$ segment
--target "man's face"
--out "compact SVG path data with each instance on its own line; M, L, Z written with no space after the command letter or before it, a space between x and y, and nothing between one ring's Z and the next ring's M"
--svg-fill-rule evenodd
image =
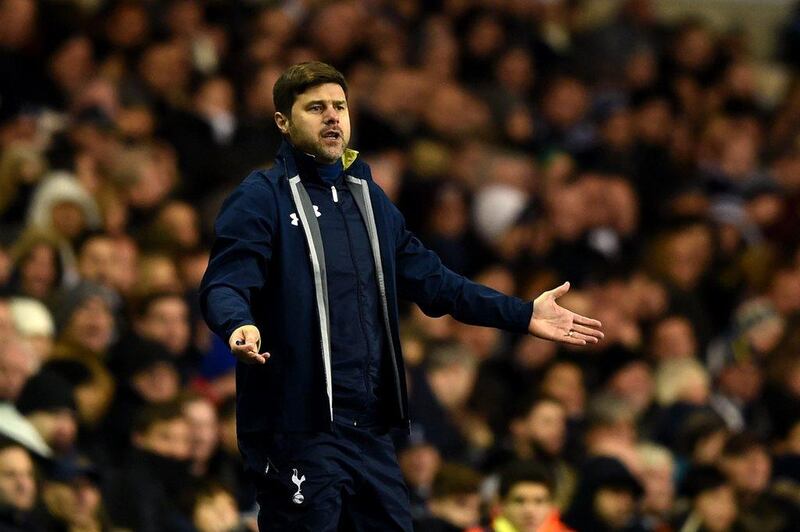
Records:
M190 454L189 425L183 418L174 418L176 419L156 422L146 432L134 434L134 442L139 448L164 457L179 460L185 460L189 458Z
M314 156L323 163L332 163L341 157L349 143L351 134L350 121L346 97L341 86L335 83L326 83L309 88L297 96L292 107L291 116L285 116L281 113L276 113L276 122L280 130L289 137L290 142L299 150Z
M160 343L173 355L181 355L188 348L190 341L189 309L185 301L178 296L172 297L162 297L151 304L144 317L139 324L140 333L145 337Z
M565 441L566 431L566 416L564 408L558 403L550 401L543 401L533 408L526 419L526 426L530 440L535 443L550 455L555 456L561 452Z
M543 484L528 482L520 482L512 487L502 505L502 515L514 525L515 529L521 532L532 532L537 530L548 517L553 510L553 505L549 489Z
M27 452L19 447L10 447L0 452L0 505L8 505L18 510L27 511L32 509L36 500L36 487L33 462Z
M626 489L608 488L602 488L597 491L594 500L594 510L598 517L610 528L615 530L624 528L633 516L635 508L636 501L632 493Z

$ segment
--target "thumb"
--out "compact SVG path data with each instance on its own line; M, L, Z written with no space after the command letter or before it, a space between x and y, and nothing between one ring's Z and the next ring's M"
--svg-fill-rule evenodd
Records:
M562 296L568 292L570 288L570 284L568 281L552 290L551 289L551 294L555 300L556 299Z

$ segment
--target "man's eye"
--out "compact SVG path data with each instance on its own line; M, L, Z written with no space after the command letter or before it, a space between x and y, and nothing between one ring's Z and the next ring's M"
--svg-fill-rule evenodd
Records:
M318 105L314 105L309 108L310 111L317 112L322 110L322 106Z

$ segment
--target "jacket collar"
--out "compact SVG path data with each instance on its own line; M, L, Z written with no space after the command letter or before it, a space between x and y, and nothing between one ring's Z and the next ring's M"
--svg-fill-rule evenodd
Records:
M285 138L282 142L277 154L277 159L284 167L287 178L291 178L298 174L303 182L309 182L324 183L318 173L313 157L307 154L301 152L294 148ZM342 157L345 173L361 179L370 179L370 174L368 166L358 156L360 152L347 148Z

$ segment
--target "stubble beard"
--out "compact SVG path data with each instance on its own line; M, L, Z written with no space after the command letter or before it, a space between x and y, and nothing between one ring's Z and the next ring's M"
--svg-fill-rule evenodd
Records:
M341 158L347 146L347 141L341 136L335 143L327 144L323 139L318 136L313 138L301 133L293 127L289 126L289 139L296 148L314 157L324 163L331 163Z

